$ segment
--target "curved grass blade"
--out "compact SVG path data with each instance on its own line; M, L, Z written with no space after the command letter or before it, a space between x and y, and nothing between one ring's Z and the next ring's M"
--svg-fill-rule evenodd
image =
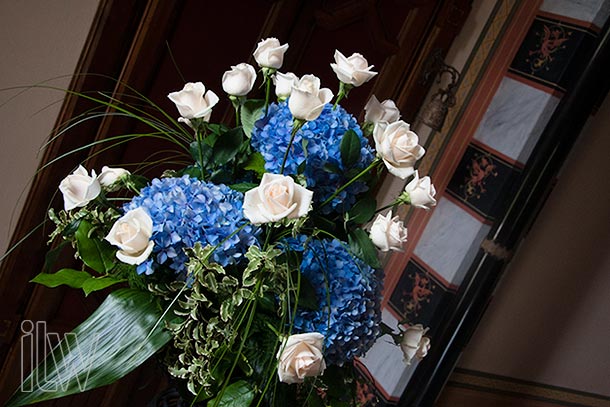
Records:
M171 335L157 322L162 313L150 293L134 289L121 289L111 293L95 312L57 345L39 366L35 368L8 402L7 407L21 406L74 394L113 383L140 365L170 341Z

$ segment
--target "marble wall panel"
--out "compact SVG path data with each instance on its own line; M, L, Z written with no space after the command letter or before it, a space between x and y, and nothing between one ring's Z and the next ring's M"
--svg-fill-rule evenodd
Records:
M474 138L513 160L524 163L530 155L533 148L559 101L558 97L505 76L502 81L498 90L494 96L476 132Z
M610 0L545 0L540 9L542 11L569 17L587 22L590 22L599 27L601 27L607 19L610 14Z
M452 202L445 198L441 198L431 218L414 251L417 256L450 284L459 285L476 254L482 241L489 231L491 226L486 225Z

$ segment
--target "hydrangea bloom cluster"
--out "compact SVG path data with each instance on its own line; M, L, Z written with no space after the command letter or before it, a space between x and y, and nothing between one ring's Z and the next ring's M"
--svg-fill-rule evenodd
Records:
M154 179L150 185L142 189L140 195L124 206L125 212L140 207L145 208L153 221L153 233L151 238L155 244L151 258L138 266L138 273L152 274L161 265L166 265L177 272L183 272L188 258L183 249L193 247L198 241L203 245L215 245L222 243L212 256L214 261L223 266L239 263L249 246L257 243L258 229L248 223L242 212L243 193L232 190L226 186L203 182L186 175L180 178L170 178ZM238 233L231 235L244 225Z
M343 242L336 240L306 240L305 236L290 240L288 245L290 250L303 251L303 259L301 265L301 273L310 282L314 289L319 302L318 310L299 309L295 317L294 325L297 332L319 332L325 336L325 358L327 363L341 365L365 354L374 343L380 332L382 276L382 271L376 271L349 253Z
M352 166L356 169L363 169L372 162L374 155L355 118L340 106L333 109L331 105L327 104L318 118L305 124L296 134L285 165L284 174L296 174L300 165L305 161L305 174L308 189L314 190L314 203L322 203L328 198L341 186L350 180L344 175L350 168L344 168L341 160L340 145L342 136L349 130L355 131L361 142L361 159ZM286 101L278 104L270 104L267 116L256 122L251 141L253 148L262 154L266 162L265 169L270 172L280 173L283 158L291 137L293 118ZM343 191L329 204L321 208L321 212L327 214L334 210L340 212L348 211L356 200L356 195L367 190L365 182L356 182Z

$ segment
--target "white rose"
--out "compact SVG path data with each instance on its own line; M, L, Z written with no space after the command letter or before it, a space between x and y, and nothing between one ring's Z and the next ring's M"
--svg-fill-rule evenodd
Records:
M372 241L381 251L386 252L389 250L402 251L402 246L407 240L407 229L400 220L398 216L392 217L392 211L390 210L386 216L379 214L371 227L369 235Z
M379 102L377 98L373 94L363 109L365 109L365 116L364 118L365 122L374 123L383 122L392 123L400 119L400 112L393 100L384 100L383 102Z
M292 384L293 383L302 383L307 376L317 376L322 374L326 367L322 352L324 340L324 336L316 332L308 333L292 335L284 340L277 355L279 361L278 366L278 375L281 382Z
M130 211L116 221L105 239L113 245L119 247L120 250L116 252L116 257L121 261L128 264L139 265L147 259L152 251L154 244L151 240L153 223L152 220L146 211L141 207Z
M176 106L181 116L183 122L189 123L191 119L201 119L208 122L213 108L218 103L219 99L215 93L209 90L206 92L205 86L200 82L194 83L186 83L182 91L172 92L167 96Z
M340 52L336 49L334 56L336 64L331 63L330 65L340 81L344 83L357 87L368 81L378 73L370 70L374 67L373 66L369 66L367 61L361 54L357 53L352 54L348 59Z
M103 187L108 187L116 182L122 177L130 174L129 171L122 168L111 168L107 166L103 166L101 172L97 178L100 183Z
M436 201L434 197L436 193L435 186L431 183L431 179L427 176L420 179L419 176L418 171L415 171L414 178L405 186L405 191L409 196L409 201L412 206L428 210L431 207L436 205Z
M404 356L404 360L407 365L410 365L413 358L423 359L427 354L427 353L430 348L430 339L424 336L428 329L423 327L420 323L409 327L404 331L400 346Z
M278 174L264 173L260 185L246 192L244 196L243 210L245 217L249 219L253 224L258 224L278 221L285 218L292 219L304 216L308 213L313 196L313 192L295 183L291 177Z
M423 147L418 144L418 138L417 134L410 130L410 125L401 120L390 124L382 122L376 124L373 133L373 137L375 141L375 148L383 160L389 172L403 180L410 176L415 172L414 168L415 162L424 155L425 151Z
M252 65L245 63L241 63L231 67L231 70L224 72L222 79L222 85L223 89L227 94L235 96L244 96L252 90L256 79L256 71Z
M91 175L88 174L85 168L79 165L79 166L74 172L63 179L59 185L59 189L63 195L64 203L64 209L67 211L71 210L77 207L83 207L89 202L97 197L101 191L101 186L96 176L95 171L92 170Z
M293 85L292 93L288 101L289 108L294 118L308 121L312 121L319 117L325 105L331 101L333 94L328 88L324 88L320 89L320 79L313 75L305 75Z
M288 48L288 44L281 45L278 39L274 38L268 38L260 41L253 55L259 66L269 68L278 69L282 66L285 52Z
M291 72L285 73L278 72L273 76L273 80L275 85L275 90L276 96L280 99L284 99L288 98L291 94L293 85L298 82L298 78L295 74Z

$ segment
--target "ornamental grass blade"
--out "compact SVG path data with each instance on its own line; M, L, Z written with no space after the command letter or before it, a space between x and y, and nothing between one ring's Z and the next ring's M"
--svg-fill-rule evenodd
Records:
M7 407L21 406L74 394L113 383L140 365L167 343L172 336L157 323L162 313L151 293L127 288L112 292L93 314L64 338L30 374L8 402Z

